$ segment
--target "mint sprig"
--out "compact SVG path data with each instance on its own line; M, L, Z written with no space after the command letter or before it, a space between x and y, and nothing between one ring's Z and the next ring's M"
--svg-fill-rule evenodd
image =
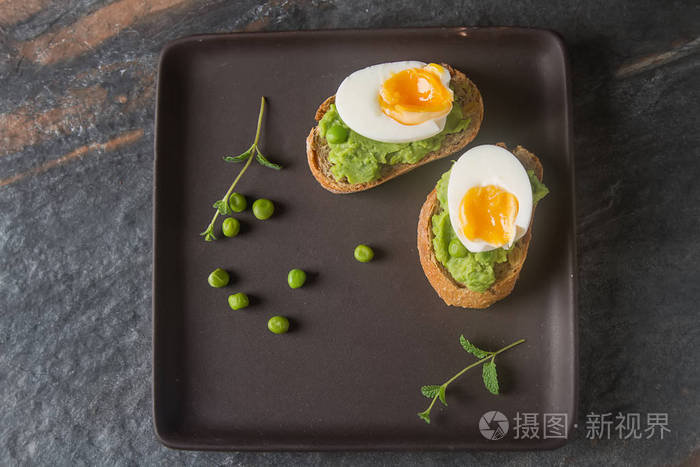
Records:
M258 148L258 144L261 132L261 128L265 105L265 99L263 95L261 101L254 143L243 153L235 156L227 156L222 159L227 162L245 162L244 166L239 173L222 199L216 201L213 205L216 211L211 221L206 230L200 233L207 242L217 240L213 232L215 222L219 215L226 215L231 213L228 201L230 196L239 180L248 168L254 159L262 166L278 170L282 168L280 165L273 163L266 159Z
M440 385L427 385L421 387L421 392L426 398L433 399L426 410L417 414L419 418L430 424L430 414L433 407L438 399L445 406L447 406L445 394L447 387L454 381L467 371L483 363L482 372L482 378L485 386L488 391L495 395L499 395L499 386L495 360L495 356L524 342L526 339L521 339L493 352L486 351L478 348L461 335L459 340L464 350L479 358L479 360L463 369L444 383Z

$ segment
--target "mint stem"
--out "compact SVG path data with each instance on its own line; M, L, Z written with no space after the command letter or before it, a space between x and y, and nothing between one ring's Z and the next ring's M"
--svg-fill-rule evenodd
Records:
M257 125L256 134L255 139L252 146L256 147L259 140L259 138L261 131L261 127L262 119L264 111L265 103L265 97L263 96L262 95L261 100L259 115Z

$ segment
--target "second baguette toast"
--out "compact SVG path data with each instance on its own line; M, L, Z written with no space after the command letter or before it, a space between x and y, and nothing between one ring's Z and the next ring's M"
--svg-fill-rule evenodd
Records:
M496 281L489 289L482 293L469 290L466 286L455 281L450 274L436 258L433 247L432 216L442 210L434 188L428 196L420 212L417 233L417 244L421 265L428 280L434 289L447 305L476 309L485 308L506 297L512 292L527 255L529 244L531 239L532 221L525 235L516 242L513 248L508 254L508 261L494 265ZM517 146L512 152L520 161L527 170L533 170L538 179L542 182L543 174L543 168L538 158L533 154L521 146ZM505 148L503 143L498 144ZM533 217L535 207L533 205Z

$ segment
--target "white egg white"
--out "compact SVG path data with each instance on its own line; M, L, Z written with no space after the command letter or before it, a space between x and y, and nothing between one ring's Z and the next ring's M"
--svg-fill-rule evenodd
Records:
M480 145L465 152L452 167L448 184L447 199L451 224L459 239L470 252L480 252L492 250L501 247L509 248L513 242L522 237L527 231L531 220L533 203L531 186L525 169L518 159L509 151L501 147L493 145ZM460 224L459 213L460 204L467 191L473 187L479 187L489 185L496 185L513 194L518 199L518 212L515 219L516 231L515 237L508 245L493 245L480 240L471 240L467 239Z
M422 68L427 64L419 61L404 61L389 63L378 64L357 71L345 78L338 88L335 98L335 105L340 117L353 131L373 140L390 143L404 143L422 140L438 134L444 129L446 117L442 117L415 125L404 125L391 118L383 113L379 104L378 96L383 82L396 73L411 68ZM449 71L445 70L441 75L441 79L445 87L449 86L450 76Z

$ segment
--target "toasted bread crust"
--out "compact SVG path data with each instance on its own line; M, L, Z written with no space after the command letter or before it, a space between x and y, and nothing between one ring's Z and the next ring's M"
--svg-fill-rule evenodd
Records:
M476 309L486 308L509 295L512 291L518 278L526 258L531 237L532 221L526 234L516 242L515 246L508 254L508 261L495 266L496 281L488 290L482 293L471 291L465 286L455 281L446 269L439 262L435 256L433 247L432 216L441 210L437 197L435 188L428 196L420 211L417 233L417 245L421 264L428 281L447 305ZM543 168L538 158L521 146L517 146L512 152L521 162L527 170L533 170L541 182L543 175ZM505 147L503 143L498 144Z
M484 111L482 98L477 86L461 72L443 63L444 68L449 70L453 81L461 85L455 97L455 102L460 102L463 108L463 115L471 119L469 124L465 130L459 133L447 135L440 149L427 154L418 162L414 164L403 164L387 165L383 167L380 178L370 182L358 184L351 184L344 181L337 181L330 171L331 165L328 159L329 147L323 138L319 134L317 126L311 129L306 141L307 159L312 174L325 189L334 193L343 194L362 191L372 188L415 168L438 159L446 157L463 148L475 138L481 126ZM335 100L335 96L331 96L320 105L315 115L316 122L323 117Z

